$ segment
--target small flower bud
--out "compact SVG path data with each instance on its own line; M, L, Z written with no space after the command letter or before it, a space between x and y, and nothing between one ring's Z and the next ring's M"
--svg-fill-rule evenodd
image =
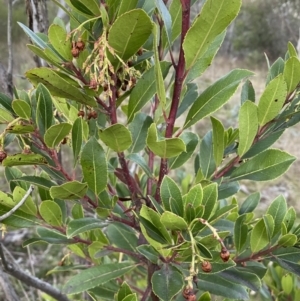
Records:
M201 265L201 267L202 271L208 273L212 271L212 266L210 262L208 261L203 261Z
M76 58L79 56L80 52L78 48L72 48L71 52L73 57Z
M7 153L5 151L1 150L0 151L0 162L1 164L3 160L7 157Z
M228 261L230 257L230 253L229 252L226 248L222 248L221 253L220 251L220 256L223 261L223 262L227 262Z

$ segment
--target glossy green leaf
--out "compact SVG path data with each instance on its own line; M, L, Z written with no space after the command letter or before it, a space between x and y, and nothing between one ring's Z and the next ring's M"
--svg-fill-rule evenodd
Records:
M239 138L238 153L241 158L250 148L256 136L258 129L258 115L257 106L251 101L245 101L241 107L239 114Z
M263 220L264 220L267 231L268 239L270 243L272 236L273 238L274 226L274 221L273 217L269 214L265 214L264 216L263 214Z
M127 149L131 146L132 142L132 139L130 131L123 125L121 124L114 124L104 129L99 131L99 138L110 148L117 152L121 152Z
M31 108L29 104L25 101L20 99L14 99L12 103L12 107L14 111L19 117L29 120L31 117ZM1 122L1 118L5 118L2 116L1 116L0 119L0 124ZM0 114L2 115L1 113L0 111Z
M300 276L300 264L293 262L292 262L288 260L281 260L281 259L277 257L277 259L275 256L274 261L276 262L283 268L288 271L289 271L298 276Z
M72 208L71 213L73 218L76 219L83 218L84 216L83 206L79 203L75 203L73 207Z
M39 208L39 212L41 216L45 221L47 223L50 225L59 227L60 226L62 225L62 213L61 209L58 204L53 201L47 200L49 201L44 201L40 204Z
M225 146L225 132L223 124L217 119L213 117L211 117L211 121L213 130L213 153L214 159L216 166L220 165L223 159L224 152ZM200 163L201 161L201 153L200 155Z
M242 87L241 96L241 105L248 100L252 101L250 102L255 102L255 92L252 83L248 78L243 85Z
M284 130L279 130L265 137L263 137L253 145L251 147L249 151L247 151L247 153L243 155L243 159L246 159L254 156L264 151L274 144L281 136L283 134Z
M37 87L36 92L36 97L38 101L37 105L36 118L36 122L40 133L43 137L47 129L51 127L53 120L53 111L52 98L48 90L43 84L39 84Z
M232 282L227 279L220 274L204 274L200 276L197 282L197 285L199 289L204 291L208 291L212 294L225 297L236 300L248 300L249 298L246 288L245 288L241 285L234 282Z
M282 73L283 73L284 67L284 60L280 57L275 61L269 69L269 71L267 77L266 84L268 85L270 81L271 81L275 78Z
M287 92L287 87L283 75L279 75L268 84L261 97L258 104L258 119L260 126L264 125L268 122L275 118L282 108L286 98Z
M132 121L129 125L128 128L131 133L132 139L132 144L129 150L131 153L135 153L140 151L145 148L146 142L146 138L148 130L148 129L153 122L152 118L144 113L140 112L141 113L137 113Z
M217 200L218 195L217 190L217 184L215 183L213 183L208 185L203 188L203 197L202 204L205 208L205 211L203 217L204 219L208 219L210 216L212 212L214 207Z
M137 251L151 262L155 264L157 263L160 257L160 255L152 246L148 245L140 245L136 248L137 250Z
M171 15L164 2L162 1L164 0L155 0L155 3L162 20L167 38L167 40L170 48L172 45L171 41L172 39L172 20Z
M183 202L181 192L178 186L173 179L168 176L165 176L161 184L160 193L161 199L164 206L167 211L171 211L176 214L180 216L183 216L183 211L184 213L183 206ZM171 202L175 204L171 205ZM174 211L171 209L175 209Z
M160 63L160 61L158 49L159 41L158 43L159 36L158 31L159 33L159 25L158 25L154 23L153 26L153 39L154 59L155 62L154 67L156 83L156 91L159 102L163 108L161 109L165 109L166 103L166 94L164 82L161 68ZM160 0L156 0L154 1L158 1Z
M116 301L123 301L127 296L132 294L132 292L130 286L125 282L127 281L124 281L121 286L116 296Z
M176 118L180 117L194 102L195 100L198 96L198 86L194 83L189 83L185 86L187 87L183 89L180 103L176 114Z
M25 134L34 132L35 129L33 125L31 124L14 124L6 129L7 134L8 133L21 134Z
M13 113L14 113L13 109L12 108L12 99L5 94L0 92L0 108L2 107L7 111Z
M11 113L7 111L7 110L0 107L0 124L4 124L8 123L7 124L13 121L14 119L14 118L11 114Z
M72 47L71 43L71 39L67 37L67 33L64 28L56 24L53 24L49 27L48 34L49 41L54 48L65 60L66 61L72 61L73 58L71 52Z
M285 274L281 279L281 283L283 291L284 291L284 293L288 295L291 294L291 293L294 288L294 280L292 275L290 274Z
M251 233L250 240L251 251L254 253L255 253L261 250L267 246L269 242L267 229L265 223L263 219L260 219L256 224L253 229Z
M132 121L136 113L144 107L147 103L154 95L156 91L156 87L155 68L153 65L149 70L146 71L138 81L136 85L130 94L128 105L128 122ZM160 62L161 70L164 78L166 76L171 65L169 62L162 61L164 62Z
M50 194L53 199L57 198L58 199L62 199L75 200L83 198L85 196L88 187L86 183L82 183L77 181L70 181L72 182L67 182L59 186L52 186L50 189Z
M218 186L218 200L226 199L227 198L234 195L236 193L240 190L240 187L239 182L235 181L233 182L228 182L222 183L222 184Z
M292 57L297 57L298 55L297 51L294 45L289 41L288 44L288 48L289 56Z
M72 127L72 133L71 131L72 139L72 147L74 159L74 166L75 166L78 159L79 155L81 151L84 135L83 130L84 124L83 126L84 120L80 117L78 117L75 121Z
M185 196L184 201L185 199L185 204L189 204L195 208L201 205L203 197L203 189L200 183L191 188Z
M231 205L226 205L220 208L209 218L209 222L212 224L214 223L225 215L229 214L232 211L236 208L237 208L237 204L229 204Z
M82 171L83 170L84 179L88 184L89 188L95 193L98 194L105 189L107 182L107 165L105 153L103 149L94 136L86 143L82 151L81 158Z
M256 208L259 203L260 199L260 194L259 192L255 192L255 193L250 194L244 201L241 206L238 213L241 215L245 213L251 212Z
M140 212L140 219L143 226L144 226L147 233L149 237L160 243L167 244L171 244L172 242L170 235L167 230L165 226L161 223L159 214L157 212L150 208L145 206L146 205L142 205L142 208Z
M212 0L208 0L204 4L200 13L188 31L185 37L183 45L186 63L186 68L189 69L194 65L198 58L204 54L208 47L219 34L222 33L237 15L240 9L241 1L237 0L232 0L229 6L227 1L223 0L216 2Z
M121 0L120 7L119 6L118 16L122 15L122 14L134 9L135 9L138 2L138 0ZM123 300L119 300L117 301L121 301Z
M162 215L160 219L162 223L167 229L172 230L176 230L178 231L185 230L189 227L188 226L185 220L181 217L173 213L174 212L165 211Z
M11 166L30 165L41 165L46 164L48 163L46 159L42 156L38 154L14 154L16 155L8 156L2 161L2 165L10 167Z
M293 228L295 220L296 220L296 211L294 207L290 207L286 213L285 217L284 218L284 222L286 226L288 233Z
M125 13L117 18L109 30L108 39L109 44L121 58L125 61L135 54L139 49L146 41L150 35L152 31L152 24L151 20L148 16L143 10L139 9L135 9Z
M293 92L299 83L300 82L299 77L300 79L300 62L298 58L294 56L292 57L290 57L285 63L285 65L283 73L284 79L287 84L287 92L289 93Z
M51 69L46 67L42 67L38 68L32 69L26 72L26 76L31 82L36 87L39 83L43 83L50 92L52 96L56 96L64 98L67 98L92 107L96 107L96 102L94 98L90 96L82 90L79 86L71 84L71 83L62 77L58 73Z
M281 237L280 238L277 243L279 245L285 247L291 247L295 245L297 243L298 239L296 235L294 234L289 233L287 234L286 234Z
M196 60L194 65L192 66L187 75L186 80L188 82L192 81L201 76L204 72L211 64L214 58L222 44L226 35L226 30L224 30L221 34L217 35L207 49L203 54L203 55Z
M128 272L136 266L132 263L126 262L121 263L110 263L102 264L98 266L91 267L70 278L64 286L63 292L67 294L74 294L82 292L103 284L109 281L120 277Z
M205 179L209 179L215 171L216 169L216 164L214 159L213 142L213 136L212 131L209 131L203 138L200 144L200 150L199 154L200 166L202 173Z
M38 220L35 216L26 213L21 210L17 210L11 215L7 218L0 222L4 224L18 229L31 227L39 225L41 223L39 219ZM6 213L11 209L1 204L0 205L0 216L4 215Z
M19 177L13 181L20 182L18 181L23 182L29 183L47 190L49 190L50 187L54 185L56 185L56 183L49 180L45 178L37 176L22 176L22 173Z
M248 77L254 73L247 70L241 69L235 69L223 77L218 80L201 93L199 97L195 101L188 113L185 121L184 128L190 127L191 126L200 120L219 109L222 106L229 100L236 90L239 84L244 78Z
M37 215L37 208L35 203L32 199L30 195L29 195L26 200L25 202L19 209L28 214L35 216ZM27 191L22 188L17 186L13 191L13 199L15 203L16 204L20 202L23 198Z
M173 300L173 297L182 290L184 283L183 275L170 265L165 265L159 270L154 272L151 279L152 287L153 292L160 298L160 300L166 301L170 301Z
M259 291L262 285L261 281L257 275L244 270L245 269L237 268L232 268L221 272L221 274L224 278L237 284L239 283L240 284L249 288L253 291Z
M120 248L131 251L135 251L137 245L138 237L136 232L131 228L123 224L119 223L115 223L109 225L106 230L106 234L111 244L112 244Z
M102 221L98 219L90 217L85 217L87 218L84 218L72 220L68 223L67 227L66 234L68 238L71 238L81 233L100 228L104 227L106 224Z
M273 236L279 232L281 228L281 223L283 222L285 215L287 211L287 204L285 198L281 195L274 200L272 202L268 208L266 213L271 215L273 217L275 224L274 230L273 233L274 234Z
M169 158L177 156L182 153L186 151L186 147L183 141L179 138L169 138L161 140L158 139L157 131L155 122L149 127L146 141L147 145L152 152L158 156L162 158Z
M234 230L234 242L237 253L241 251L246 242L248 233L248 229L247 225L244 224L245 218L246 220L246 214L239 216L235 223Z
M147 175L150 178L154 178L154 176L149 167L147 162L146 162L145 158L140 155L140 154L133 153L129 155L125 158L127 159L138 164Z
M72 128L72 125L68 123L60 123L55 125L54 125L47 129L47 130L44 136L44 140L46 144L49 148L54 148L59 145L62 141L70 132Z
M180 0L173 0L170 5L169 7L169 11L171 16L172 23L172 27L171 29L172 33L171 38L171 42L174 42L181 32L182 18L182 8Z
M211 296L209 292L207 292L203 293L199 298L198 301L211 301Z
M282 175L289 167L295 160L295 158L287 153L280 150L274 149L269 149L252 158L247 161L236 168L230 176L232 180L237 180L246 179L258 181L265 181L274 179Z

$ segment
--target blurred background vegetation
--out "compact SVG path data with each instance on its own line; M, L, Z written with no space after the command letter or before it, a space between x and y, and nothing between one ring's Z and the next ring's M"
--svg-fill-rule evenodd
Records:
M265 54L272 64L279 56L284 57L289 40L300 49L300 0L243 0L243 5L240 13L236 20L230 25L226 38L213 64L198 81L200 91L204 89L211 83L234 68L249 68L257 74L251 78L258 98L264 89L264 85L268 67ZM253 183L247 182L241 183L242 187L239 201L243 201L247 194L260 190L262 196L261 210L264 210L277 195L282 194L287 198L288 204L295 207L299 214L300 206L298 201L300 197L300 149L299 145L300 137L300 124L285 133L276 146L289 152L299 158L284 176L272 183ZM21 240L29 236L28 230L8 233L5 238L6 245L22 266L29 269L39 277L46 279L52 283L65 281L60 274L52 274L46 277L46 273L57 265L63 257L68 255L66 250L61 250L59 246L42 246L34 245L24 250L20 245ZM12 32L14 61L13 66L14 83L18 89L29 89L30 85L24 77L24 71L35 67L33 56L25 45L30 42L16 22L27 24L25 0L13 0L13 23ZM7 42L7 0L0 0L0 66L7 68L8 55ZM239 98L238 92L230 103L225 106L225 110L217 112L217 117L227 126L234 126L237 121ZM52 1L47 0L49 25L57 15L63 16ZM198 123L194 130L201 138L211 126L208 118ZM19 300L38 300L35 291L27 291L18 283L20 295L25 297ZM197 15L204 0L196 3L193 7L193 16ZM191 165L182 171L183 179L191 169ZM5 190L3 176L0 185L0 190ZM46 300L39 295L39 300ZM4 171L0 169L0 176ZM0 301L1 297L1 286L0 288Z

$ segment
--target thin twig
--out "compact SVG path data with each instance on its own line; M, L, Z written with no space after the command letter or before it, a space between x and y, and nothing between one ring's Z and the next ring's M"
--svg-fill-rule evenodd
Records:
M29 189L27 191L24 196L19 203L14 206L11 210L4 214L5 215L0 216L0 221L2 221L7 218L9 217L24 204L26 200L30 194L33 190L34 189L33 185L30 185Z
M59 301L70 301L67 296L63 294L58 290L52 286L50 284L30 275L18 269L13 265L6 261L6 259L3 250L1 242L0 245L0 256L4 267L4 271L19 280L26 284L42 291Z

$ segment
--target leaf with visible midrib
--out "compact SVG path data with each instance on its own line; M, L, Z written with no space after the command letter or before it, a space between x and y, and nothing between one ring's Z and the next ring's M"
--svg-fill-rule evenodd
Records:
M91 137L84 147L82 151L81 158L81 164L85 181L87 182L89 187L92 191L98 195L101 191L105 189L107 182L107 163L105 154L103 149L96 139L95 137Z
M82 292L103 284L109 281L120 277L135 267L137 265L127 262L123 262L121 263L115 263L101 264L101 266L90 267L83 271L81 271L78 275L71 277L68 281L64 286L63 291L66 294L74 294Z

